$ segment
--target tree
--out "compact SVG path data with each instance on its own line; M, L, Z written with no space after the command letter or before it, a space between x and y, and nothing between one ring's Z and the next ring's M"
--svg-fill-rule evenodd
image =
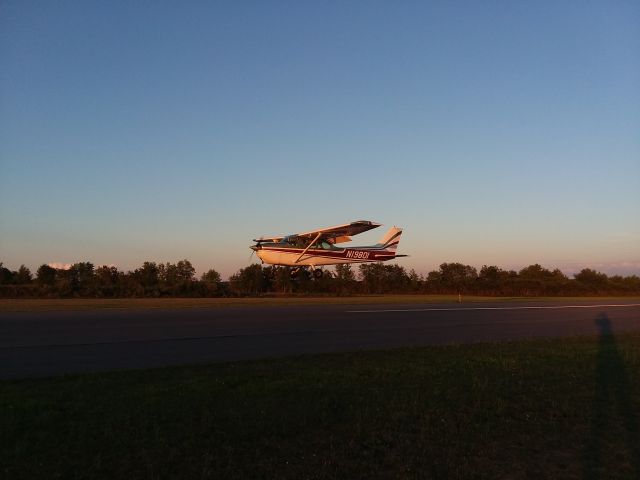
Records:
M475 267L458 263L444 263L440 265L440 281L444 287L448 289L453 293L459 293L464 291L473 286L473 282L477 279L477 271Z
M413 268L409 272L408 277L410 292L415 293L420 292L421 286L424 282L423 277L418 275Z
M77 289L77 283L74 279L71 271L63 269L56 269L55 286L54 284L55 291L59 296L64 297L69 297L73 296Z
M425 280L426 288L427 293L443 293L444 290L444 286L442 282L442 276L440 270L436 271L430 271L427 275Z
M534 264L526 267L519 271L519 276L524 279L541 280L547 279L552 276L552 273L547 269L543 267L539 264Z
M158 296L160 294L159 289L159 270L157 264L154 262L145 261L140 269L137 269L133 272L133 276L142 287L143 289L144 295Z
M119 290L119 282L122 275L115 266L108 266L104 265L97 268L95 272L96 293L102 296L114 296Z
M376 263L362 263L359 267L359 276L365 293L382 293L383 289L384 267L382 263L378 262Z
M568 278L558 269L551 271L538 264L534 264L520 270L516 284L516 289L518 294L531 295L537 295L548 294L552 295L560 293L567 290L568 286Z
M94 290L95 284L95 278L94 265L90 262L79 262L72 265L68 271L74 293L79 293L82 295L91 295L95 294Z
M352 269L350 264L339 264L335 266L335 278L341 281L350 282L355 280L355 275Z
M284 266L271 266L263 269L265 274L270 280L271 285L274 291L281 293L292 293L294 288L294 282L291 277L291 268Z
M21 265L15 277L15 283L21 285L30 284L33 278L30 270L25 265Z
M178 273L177 266L168 262L165 264L160 263L158 266L158 277L160 282L166 286L171 288L175 286L178 282Z
M395 264L384 264L383 293L407 293L410 281L410 280L403 266Z
M176 266L176 271L178 280L182 282L191 282L195 275L195 270L190 261L185 259L178 262Z
M44 264L38 268L36 275L36 280L38 284L52 286L55 282L57 274L57 270L48 265Z
M335 276L337 292L342 295L353 293L356 289L356 284L355 275L352 269L350 264L339 264L335 266Z
M175 295L186 295L193 294L196 290L193 282L195 274L195 269L188 260L184 259L179 261L176 265L168 262L165 265L161 264L158 267L158 277L162 287L162 294Z
M575 280L576 280L583 285L592 291L596 291L605 290L607 286L608 282L608 278L606 274L588 268L584 268L579 273L574 275Z
M203 291L205 295L209 295L211 296L216 295L219 293L221 285L221 279L220 275L217 271L213 269L209 269L208 271L202 274L201 279Z
M479 287L484 293L495 294L502 293L504 288L506 285L510 274L496 266L491 266L483 265L478 276L478 281Z
M266 290L267 282L261 265L257 264L253 264L243 268L242 268L235 274L230 277L230 285L232 290L236 293L254 295L262 292Z
M14 283L15 280L16 272L12 272L12 271L5 267L4 267L2 262L0 262L0 284L10 284Z
M206 283L213 284L218 284L221 282L221 278L219 273L215 270L211 269L201 275L201 281Z
M374 263L366 264L362 263L359 268L360 276L362 280L364 289L368 293L390 293L394 292L399 293L407 291L410 281L404 268L398 265L386 265L382 263Z

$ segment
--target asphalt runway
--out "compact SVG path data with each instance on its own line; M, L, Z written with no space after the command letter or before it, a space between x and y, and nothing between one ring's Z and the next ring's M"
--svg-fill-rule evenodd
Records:
M203 308L167 310L111 310L19 313L0 313L0 378L15 378L134 368L141 368L305 354L437 344L511 340L536 337L557 337L598 333L596 319L609 318L614 333L640 331L640 304L629 302L601 303L595 302L531 302L527 303L500 303L424 305L334 305Z

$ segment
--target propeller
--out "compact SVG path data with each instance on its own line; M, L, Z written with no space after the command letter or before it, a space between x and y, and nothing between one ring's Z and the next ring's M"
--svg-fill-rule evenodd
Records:
M249 247L252 251L249 258L249 262L250 264L256 251L261 248L260 245L260 241L258 240L256 240L258 243Z
M251 251L248 261L248 263L252 263L252 260L254 255L257 249L253 248L255 246L252 246L250 247Z

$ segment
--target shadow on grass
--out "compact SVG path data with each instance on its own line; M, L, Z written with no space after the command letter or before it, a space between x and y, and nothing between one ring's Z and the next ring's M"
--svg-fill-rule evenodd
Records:
M618 348L610 320L606 314L602 313L596 318L595 322L599 330L599 346L596 371L596 382L590 436L585 451L584 478L588 479L611 478L606 465L611 464L611 458L604 458L613 456L617 459L626 458L634 478L640 478L640 440L638 420L634 404L632 388L624 360ZM610 438L618 432L625 437L626 452L617 452L605 451ZM611 431L616 422L616 412L623 429L616 428L616 433Z

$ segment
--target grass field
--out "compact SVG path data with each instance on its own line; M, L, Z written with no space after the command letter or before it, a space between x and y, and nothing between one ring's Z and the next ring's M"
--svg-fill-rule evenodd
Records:
M212 308L242 306L314 305L315 304L415 304L458 303L458 295L364 295L360 296L337 297L333 296L309 297L271 297L249 298L142 298L106 299L0 299L0 312L39 311L96 310L103 309L169 309L192 308ZM613 301L640 301L640 297L499 297L477 296L462 296L462 301L466 303L473 302L489 302L556 301L582 301L595 300L608 302Z
M640 478L640 334L488 344L459 345L311 356L199 366L0 382L0 472L3 478L257 478L299 479L310 478L509 478Z

